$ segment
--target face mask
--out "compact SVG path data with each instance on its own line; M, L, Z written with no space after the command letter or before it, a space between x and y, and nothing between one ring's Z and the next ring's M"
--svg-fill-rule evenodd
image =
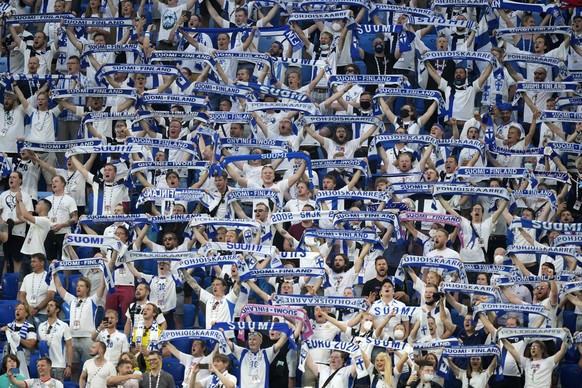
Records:
M360 106L363 110L367 110L371 108L371 102L369 101L362 101L360 102Z
M437 230L435 229L430 229L429 232L429 236L432 238L434 238L435 234L436 236Z
M504 257L501 255L496 255L494 258L494 263L497 265L503 265L504 261Z
M330 49L330 45L328 44L320 44L320 49L323 50L328 50Z
M338 32L341 30L341 25L339 23L335 22L332 25L332 27L333 31Z
M407 109L404 108L400 110L400 117L405 118L409 117L410 113L411 112Z
M382 53L384 51L384 47L383 44L379 43L374 46L374 51L377 53Z
M424 382L429 382L433 380L434 376L433 374L423 374L423 378Z
M372 321L367 321L363 323L362 326L365 331L370 331L373 325Z
M455 80L454 83L456 86L463 86L465 84L465 80L464 79L462 80Z
M525 168L529 170L533 170L533 164L531 163L525 163Z
M404 338L404 331L399 329L394 331L394 337L396 340L400 340Z

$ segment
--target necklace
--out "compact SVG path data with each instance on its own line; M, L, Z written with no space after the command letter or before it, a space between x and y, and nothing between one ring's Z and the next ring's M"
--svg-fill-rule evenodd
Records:
M37 109L36 112L38 114L36 122L34 126L34 127L38 132L42 131L45 127L50 116L51 112L49 111L43 112ZM41 122L40 118L40 113L44 113L44 114ZM39 124L40 121L40 126Z
M156 382L155 388L158 388L160 380L161 372L162 372L161 369L156 377L157 381ZM149 380L149 388L152 388L152 371L150 371Z
M56 196L58 195L53 195L53 201L56 202L56 200L57 196L60 200L58 204L58 206L54 206L52 207L50 212L49 212L52 216L51 218L50 216L51 222L52 222L56 223L61 209L64 198L64 195Z

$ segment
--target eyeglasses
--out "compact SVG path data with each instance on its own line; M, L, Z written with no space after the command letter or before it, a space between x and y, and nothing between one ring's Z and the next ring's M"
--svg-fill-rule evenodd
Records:
M346 73L355 73L355 69L346 69Z
M171 241L176 239L173 237L165 237L164 236L163 241Z
M216 301L213 305L212 307L212 311L216 310L218 306L220 303L220 301Z
M49 325L46 331L46 335L49 335L53 327L52 325Z
M254 209L254 213L261 213L266 211L263 209Z

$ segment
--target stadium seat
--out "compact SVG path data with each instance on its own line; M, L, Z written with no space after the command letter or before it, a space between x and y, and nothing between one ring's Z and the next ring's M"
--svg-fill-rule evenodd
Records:
M19 273L4 273L2 280L2 287L3 299L8 300L13 300L17 298L18 291L18 287Z
M206 289L211 286L213 279L213 277L212 276L208 276L204 278L202 286L203 289Z
M70 275L68 284L67 285L67 291L73 295L76 295L76 286L78 279L82 277L84 275L78 274L74 274Z
M174 380L177 385L182 385L185 368L176 358L164 358L162 364L162 369L171 374L174 378Z
M564 327L567 327L571 332L572 333L576 332L576 315L574 311L568 310L564 310L563 313L563 323Z
M184 329L190 329L194 328L196 313L196 308L197 307L192 304L184 304L184 310L183 321Z
M36 368L37 361L40 356L39 352L34 352L36 353L31 354L29 361L29 374L31 378L38 378L38 374L37 367Z
M64 302L62 305L62 311L64 315L65 316L61 319L68 324L70 321L70 306L68 303Z
M191 353L192 345L193 340L188 338L183 338L181 339L171 340L172 345L178 350L184 353L189 354Z
M64 384L64 388L79 388L79 384L75 382L67 381L66 381L62 384Z
M198 324L200 328L205 328L206 326L206 319L204 313L205 312L201 309L199 309L198 314Z
M15 316L14 312L16 307L20 302L17 300L0 300L0 311L2 311L2 314L0 314L0 328L11 322L15 320Z
M562 365L561 370L561 384L562 388L580 388L580 381L582 381L582 371L577 365L567 364L566 365Z
M278 37L274 36L261 36L259 39L258 49L260 53L268 52L271 45L276 41L277 41Z

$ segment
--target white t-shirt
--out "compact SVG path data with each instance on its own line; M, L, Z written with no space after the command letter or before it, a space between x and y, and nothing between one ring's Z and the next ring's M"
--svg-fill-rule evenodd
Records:
M17 153L17 138L24 137L25 129L24 123L25 121L25 114L24 109L21 104L9 111L5 111L4 106L0 104L0 152Z
M49 352L49 356L51 359L53 368L65 368L67 363L66 355L65 348L66 350L66 345L65 341L70 341L72 337L69 326L64 322L58 319L57 319L53 325L49 325L48 321L42 322L39 326L37 335L39 340L42 340L47 342Z
M87 373L86 382L85 388L101 388L107 386L106 381L108 377L118 375L115 366L111 363L107 361L101 366L97 366L95 363L95 359L87 360L83 366L83 371Z
M77 211L77 205L74 199L70 196L65 194L66 195L58 196L52 195L46 198L47 200L51 202L52 206L51 210L49 211L48 216L51 222L51 225L65 223L70 219L70 214ZM56 234L65 234L71 232L70 226L67 226L60 229Z
M313 319L312 321L313 335L309 338L312 340L322 340L333 341L340 332L339 328L329 322L326 322L322 324L316 323ZM328 349L320 349L317 348L309 350L309 353L314 362L320 364L329 362L330 352Z
M491 375L488 369L485 370L480 373L473 372L470 379L468 379L466 371L461 369L456 377L461 380L462 384L462 388L487 388L487 383Z
M383 321L386 317L384 313L384 308L388 307L391 309L397 308L400 309L407 306L404 303L394 299L388 303L386 303L381 299L374 302L371 306L368 312L374 316L375 323L379 323ZM402 315L398 315L391 319L385 327L383 332L385 338L389 337L393 338L394 330L395 326L401 323L408 322L410 317Z
M328 159L333 159L334 155L340 152L344 152L344 158L347 159L353 158L356 151L360 148L360 144L359 139L354 139L342 144L337 143L331 139L327 138L324 138L323 146L326 150Z
M0 217L5 221L9 219L16 221L18 220L16 213L16 192L12 192L10 189L0 194ZM12 230L12 235L14 236L25 237L26 233L26 223L22 223L14 226ZM27 193L21 190L22 196L22 200L25 206L26 210L30 212L34 210L31 196Z
M33 272L25 276L19 291L26 293L26 300L30 306L36 308L46 297L48 291L55 291L55 287L53 282L48 286L45 280L47 272L45 271L37 274ZM39 314L47 314L46 307L39 311Z
M29 229L26 236L25 241L20 252L24 254L31 255L40 252L46 254L44 246L45 241L51 226L50 220L46 217L35 217L35 223L27 222L29 225Z
M173 40L173 37L169 36L170 32L175 25L179 20L181 16L182 12L187 10L186 5L181 5L174 7L169 7L165 4L161 2L158 2L158 9L160 13L161 17L160 27L158 35L158 41L167 40Z
M353 266L346 272L339 273L335 273L331 268L326 265L326 269L328 274L328 279L331 286L324 289L324 296L343 296L345 288L353 286L357 275L354 270Z
M552 371L556 365L553 356L537 361L531 360L521 355L521 365L525 375L525 383L524 388L547 388L551 387L552 377Z
M202 379L201 379L197 377L197 382L201 384L203 388L221 388L224 386L220 380L216 375L213 374ZM237 378L234 376L228 373L226 370L223 374L224 377L233 382L236 387L237 382Z
M28 388L45 388L50 387L59 388L63 388L63 383L59 381L52 378L48 380L44 381L42 381L38 378L36 379L30 379L24 380Z
M233 354L239 361L241 370L245 373L241 373L241 387L250 388L269 388L269 382L267 378L267 372L271 363L278 352L275 351L274 346L264 349L260 349L256 354L247 349L234 345Z
M326 388L344 388L349 386L349 380L351 376L350 369L349 367L342 367L333 377L326 386ZM319 387L323 387L323 385L333 373L331 369L328 365L324 365L318 364L319 378Z
M461 219L461 224L465 246L460 249L460 259L465 263L483 263L487 261L483 251L483 247L487 252L489 239L492 229L492 221L491 217L478 224L474 223L463 217Z
M196 364L208 364L212 363L212 356L199 357L195 357L191 355L179 351L179 358L180 363L185 366L184 375L182 386L185 388L189 387L189 383L192 370L192 367ZM201 369L196 376L196 378L199 382L205 378L210 376L210 372L206 369Z
M109 334L107 330L103 330L98 333L97 340L102 342L106 344L106 351L104 355L105 359L116 367L120 356L123 352L129 351L129 346L128 337L123 333L119 331L115 331L113 334Z
M40 142L55 141L55 126L57 122L57 118L61 112L61 110L58 106L47 111L41 111L32 107L32 105L29 105L26 112L30 119L30 130L27 137L27 141Z

